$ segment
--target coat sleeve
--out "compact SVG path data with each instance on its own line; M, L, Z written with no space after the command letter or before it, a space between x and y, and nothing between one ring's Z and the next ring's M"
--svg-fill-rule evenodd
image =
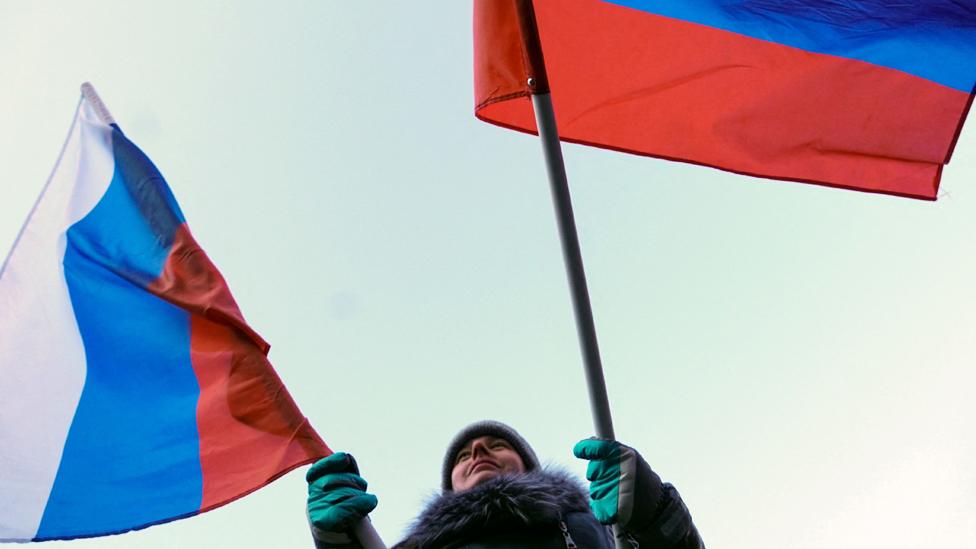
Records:
M635 474L634 504L632 514L626 524L622 524L619 533L632 546L644 549L705 549L703 542L679 493L670 483L662 483L660 478L650 467L643 458L638 455Z
M657 509L650 520L643 523L639 523L639 517L635 516L629 525L620 529L621 536L633 546L645 549L705 549L704 544L693 522L690 514L677 491L671 484L662 483L661 499Z

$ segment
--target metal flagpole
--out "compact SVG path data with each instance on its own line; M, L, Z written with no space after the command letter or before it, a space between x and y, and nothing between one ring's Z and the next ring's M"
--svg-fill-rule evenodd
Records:
M550 92L532 1L528 0L515 0L517 8L526 61L530 72L528 79L537 125L542 143L560 236L565 265L572 295L577 328L584 364L595 430L600 438L615 439L607 393L588 293L565 168L563 161Z
M367 517L355 524L353 528L355 536L363 547L365 549L388 549L376 531L373 527L369 518Z
M515 0L525 62L529 73L527 81L530 90L538 131L542 145L557 221L564 261L571 292L577 329L583 360L594 427L598 438L615 439L608 397L597 340L573 210L551 97L549 84L532 0ZM618 535L620 529L614 524L614 537L618 549L627 549Z

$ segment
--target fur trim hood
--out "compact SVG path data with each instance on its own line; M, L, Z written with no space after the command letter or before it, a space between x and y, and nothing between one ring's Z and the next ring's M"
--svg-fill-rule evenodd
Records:
M548 469L532 471L523 474L502 476L491 479L469 490L461 492L445 492L434 498L415 521L406 538L395 546L397 549L437 547L452 541L470 538L480 533L491 533L515 530L523 527L557 523L571 512L589 512L588 494L580 482L569 472Z

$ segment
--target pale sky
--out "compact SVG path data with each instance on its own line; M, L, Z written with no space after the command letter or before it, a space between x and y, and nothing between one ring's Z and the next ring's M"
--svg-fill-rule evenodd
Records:
M392 545L437 486L442 452L453 433L468 422L491 416L519 428L543 458L582 474L586 465L571 458L572 445L593 433L574 325L539 143L535 138L480 123L472 115L470 2L201 2L95 1L83 3L0 0L0 198L0 255L5 255L46 179L70 125L81 81L91 80L127 135L151 157L168 180L197 239L224 274L250 324L272 344L271 360L300 406L332 449L354 453L380 502L373 524ZM618 439L637 448L683 495L708 546L720 549L961 547L976 539L976 437L973 433L976 332L976 118L971 115L935 203L750 178L703 168L570 145L564 147ZM296 471L246 498L201 516L114 537L71 542L75 548L309 548L303 472Z

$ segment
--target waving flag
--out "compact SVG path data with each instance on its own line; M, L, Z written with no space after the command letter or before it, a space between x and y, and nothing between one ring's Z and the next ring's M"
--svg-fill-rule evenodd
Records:
M976 0L921 0L910 2L871 0L535 0L535 9L561 140L712 166L738 173L935 200L943 165L947 163L973 98L976 81ZM527 132L536 132L513 1L475 0L475 114L484 121Z
M113 124L102 122L90 100L82 100L56 168L0 272L0 541L65 539L117 533L196 514L217 507L262 486L295 467L331 453L303 416L266 359L268 345L246 324L220 273L193 239L173 195L154 164Z

